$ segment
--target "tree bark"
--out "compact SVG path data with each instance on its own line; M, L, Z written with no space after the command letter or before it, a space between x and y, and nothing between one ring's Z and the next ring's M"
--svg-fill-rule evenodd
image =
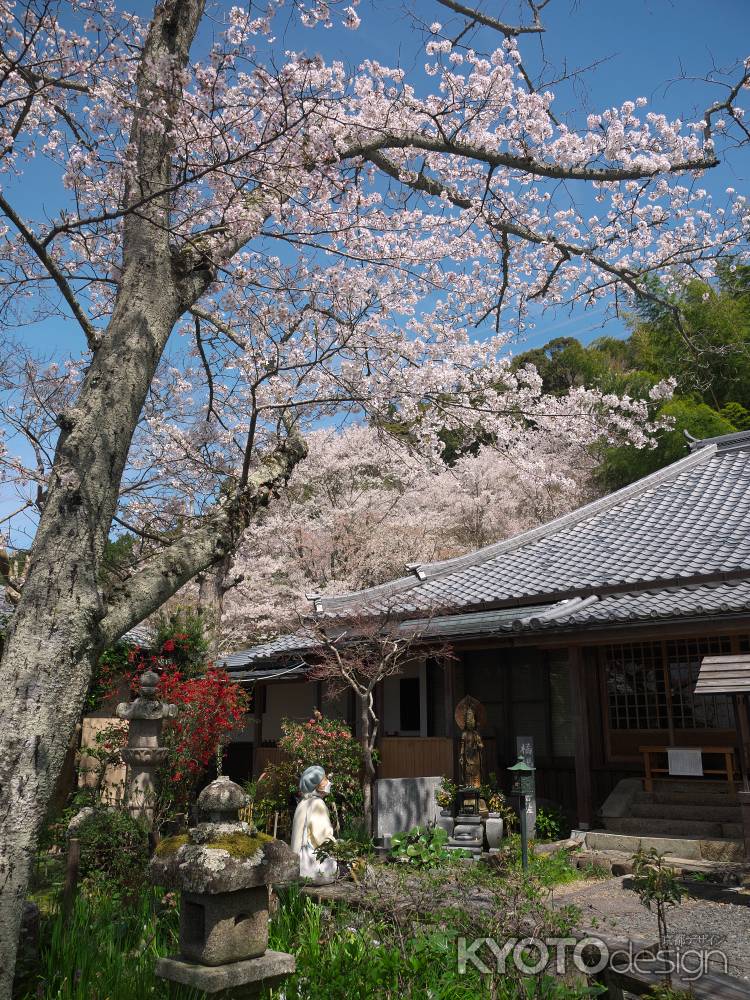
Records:
M367 696L360 696L360 713L361 733L360 737L363 753L363 775L362 782L363 804L363 816L367 835L372 836L374 831L373 816L373 785L376 773L373 761L372 747L374 742L369 700Z
M75 407L59 416L60 432L46 501L32 549L28 576L5 643L0 672L0 1000L11 998L20 917L39 832L73 730L80 717L94 659L103 646L100 624L105 614L97 573L117 503L118 489L137 422L158 363L174 325L191 301L204 291L211 277L207 269L182 272L169 247L169 208L167 198L156 197L143 212L125 217L122 279L109 326L87 372ZM149 128L149 108L166 95L167 116L179 101L179 82L204 6L204 0L163 0L157 6L144 48L137 80L137 105L131 138L138 153L125 204L163 187L171 169L168 129ZM159 80L156 67L166 63L174 69L171 81Z

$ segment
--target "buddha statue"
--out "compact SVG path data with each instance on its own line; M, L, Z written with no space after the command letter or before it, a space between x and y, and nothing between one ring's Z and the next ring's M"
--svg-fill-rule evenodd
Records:
M319 765L313 765L305 769L300 778L299 789L301 797L294 814L292 830L291 848L300 858L300 877L311 879L318 885L333 881L338 871L337 861L330 857L319 859L315 854L316 849L327 841L335 840L334 833L324 796L328 794L332 787L323 767Z
M479 788L482 782L484 744L478 726L483 716L482 705L475 699L468 695L457 706L455 716L457 724L461 730L459 753L459 778L461 786L465 788Z

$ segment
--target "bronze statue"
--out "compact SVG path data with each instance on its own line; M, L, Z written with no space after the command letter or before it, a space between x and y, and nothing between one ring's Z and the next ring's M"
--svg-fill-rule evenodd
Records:
M486 720L484 708L479 701L468 694L457 706L454 717L458 726L461 730L461 736L459 754L459 780L461 786L467 788L471 787L478 788L482 782L484 744L478 728L484 724Z

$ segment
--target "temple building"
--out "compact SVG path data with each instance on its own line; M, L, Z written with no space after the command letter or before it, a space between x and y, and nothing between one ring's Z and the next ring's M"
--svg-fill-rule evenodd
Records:
M750 431L694 442L687 457L629 486L544 525L466 555L441 562L410 566L404 577L357 593L315 599L313 615L332 623L366 615L397 614L406 631L420 621L426 637L449 641L456 658L445 663L418 657L402 675L385 680L378 694L378 713L382 723L380 777L456 774L455 704L466 693L480 700L488 714L484 737L489 769L501 775L515 759L517 736L533 738L538 795L563 804L582 828L598 823L601 806L621 779L668 776L672 766L668 748L692 749L693 772L724 788L730 808L744 768L738 727L744 722L745 695L694 693L703 657L733 656L750 671ZM227 656L225 666L238 681L255 684L255 719L235 746L257 775L276 753L282 717L307 718L314 707L354 720L352 703L326 704L319 683L305 680L315 644L303 631ZM727 822L706 823L705 836L740 837L734 815L726 811Z

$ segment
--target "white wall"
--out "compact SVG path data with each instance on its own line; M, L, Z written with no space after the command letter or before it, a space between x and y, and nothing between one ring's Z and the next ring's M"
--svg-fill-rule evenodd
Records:
M317 685L310 682L284 683L268 683L266 690L266 709L262 717L262 740L278 740L281 736L281 719L286 718L301 722L308 721L316 707Z

